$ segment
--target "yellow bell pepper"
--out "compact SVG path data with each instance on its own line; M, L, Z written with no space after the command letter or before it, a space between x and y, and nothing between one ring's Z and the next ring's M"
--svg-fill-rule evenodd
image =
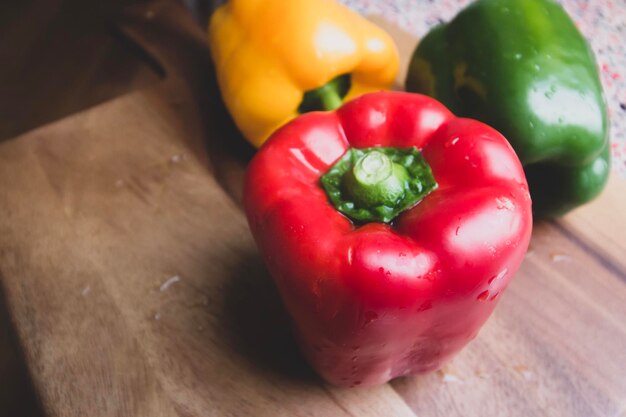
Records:
M399 54L390 36L375 25L333 0L231 0L215 11L210 20L208 33L210 50L215 67L219 86L225 103L239 129L254 146L258 147L278 128L301 113L314 110L331 110L364 93L386 89L391 86L399 67Z

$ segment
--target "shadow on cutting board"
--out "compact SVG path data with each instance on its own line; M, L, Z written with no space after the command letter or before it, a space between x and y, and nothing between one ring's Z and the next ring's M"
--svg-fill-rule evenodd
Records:
M4 294L0 286L0 408L0 417L39 417L43 415L41 410L26 369L24 360L19 353L13 327L9 321L6 309Z
M270 373L277 373L295 382L309 383L318 382L317 378L300 353L291 330L291 324L276 288L265 266L256 251L248 256L249 262L225 281L224 292L224 308L220 330L234 350L249 360L254 367Z
M185 145L199 160L204 162L225 191L241 206L241 191L245 167L256 151L240 134L222 101L211 59L205 31L194 19L189 10L179 4L166 0L153 0L135 7L127 8L117 21L121 36L125 37L129 43L133 43L162 68L165 75L164 80L154 88L169 99L169 104L177 108L183 123L194 124L185 140Z

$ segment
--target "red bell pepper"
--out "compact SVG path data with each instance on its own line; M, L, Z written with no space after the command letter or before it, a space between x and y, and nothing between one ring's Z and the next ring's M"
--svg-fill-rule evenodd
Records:
M294 323L295 332L305 356L320 375L332 384L348 386L381 384L397 376L437 370L474 337L493 310L499 297L517 270L528 247L532 226L531 203L522 166L507 140L495 130L479 122L455 117L440 103L423 95L395 92L382 92L365 95L332 112L317 112L303 115L278 130L252 160L245 181L244 203L250 227Z

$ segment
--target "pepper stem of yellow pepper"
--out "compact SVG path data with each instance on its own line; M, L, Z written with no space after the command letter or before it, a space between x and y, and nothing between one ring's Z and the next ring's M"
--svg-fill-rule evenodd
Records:
M339 93L335 89L328 88L323 91L319 91L319 95L323 108L323 110L328 111L334 110L338 108L343 104L343 100Z
M333 79L321 87L311 90L305 92L301 103L298 109L299 113L304 113L312 111L326 111L335 110L343 104L343 99L347 94L351 86L351 81L350 74L344 74Z

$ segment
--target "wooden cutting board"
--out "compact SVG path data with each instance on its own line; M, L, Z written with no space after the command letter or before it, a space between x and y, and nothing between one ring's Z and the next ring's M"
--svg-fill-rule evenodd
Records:
M390 384L368 389L337 389L323 384L298 355L279 299L250 236L240 204L241 175L252 151L237 133L218 98L204 35L184 9L172 2L159 0L130 11L122 23L123 31L161 64L166 75L162 82L0 144L0 282L41 407L48 416L525 416L626 416L626 180L613 178L602 198L556 222L537 223L530 250L522 268L479 337L446 368L431 375L399 379ZM406 59L415 42L393 29Z

